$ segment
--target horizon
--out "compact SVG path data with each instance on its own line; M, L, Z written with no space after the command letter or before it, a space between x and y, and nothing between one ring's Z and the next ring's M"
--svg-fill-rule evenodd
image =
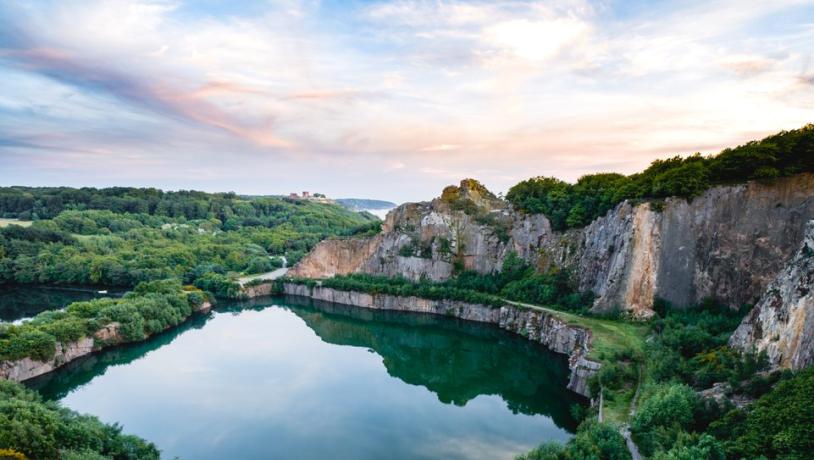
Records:
M397 203L432 199L446 186L472 176L496 194L529 177L552 176L572 183L581 175L602 172L635 173L656 159L699 152L708 155L784 130L798 129L810 122L814 102L814 73L809 66L814 45L814 9L810 1L657 3L567 0L551 2L317 1L192 2L119 0L115 1L8 1L0 15L0 73L5 83L0 95L0 185L91 187L127 186L258 195L280 195L307 190L329 196L387 200Z

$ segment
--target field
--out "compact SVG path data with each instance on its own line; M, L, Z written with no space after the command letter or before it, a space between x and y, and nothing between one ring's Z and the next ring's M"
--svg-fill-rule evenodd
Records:
M16 219L0 218L0 228L2 228L11 225L17 225L21 226L26 227L30 226L33 223L30 221L23 221Z

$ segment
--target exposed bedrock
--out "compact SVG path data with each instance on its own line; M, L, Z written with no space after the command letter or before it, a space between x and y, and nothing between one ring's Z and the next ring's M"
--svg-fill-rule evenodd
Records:
M521 214L472 181L463 181L459 187L448 187L442 196L430 202L404 204L389 213L378 236L367 238L336 239L322 242L291 271L290 275L317 278L350 273L361 273L441 280L451 277L456 269L470 269L485 273L499 270L506 255L512 250L542 271L552 267L570 267L577 277L581 289L596 293L595 310L606 311L619 307L642 317L652 314L653 301L658 296L681 308L711 297L735 307L756 302L769 283L784 268L802 241L805 223L814 217L814 174L803 174L766 183L752 182L740 185L716 187L690 201L678 198L668 199L657 207L647 203L624 202L582 229L554 233L546 216Z
M737 329L730 339L730 345L743 351L765 351L773 367L798 369L811 365L814 361L814 220L808 223L806 234L799 250L790 262L769 285L760 301Z

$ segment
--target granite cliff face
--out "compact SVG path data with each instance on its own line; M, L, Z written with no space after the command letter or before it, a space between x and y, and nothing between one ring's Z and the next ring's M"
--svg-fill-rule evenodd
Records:
M814 220L808 223L805 237L800 249L791 261L769 285L763 297L735 332L730 339L730 345L743 351L753 350L766 352L771 364L775 367L798 369L814 364Z
M666 199L656 211L654 204L623 202L585 228L562 233L552 231L548 219L542 215L529 215L514 211L507 202L496 198L474 181L464 180L459 187L447 187L441 197L430 202L405 204L389 213L380 234L370 238L323 241L291 271L290 275L317 278L358 272L390 276L402 275L415 280L423 276L435 280L447 279L458 269L470 269L485 273L499 270L506 255L512 250L540 270L561 266L573 270L581 289L596 294L594 309L600 312L620 308L642 317L651 316L654 299L662 298L681 308L711 297L736 307L757 301L769 282L782 270L802 241L805 222L814 217L814 174L803 174L763 184L758 182L713 188L691 201L677 198Z
M311 298L317 300L372 309L415 312L451 316L472 321L495 324L500 327L542 344L551 350L568 356L570 373L568 388L581 395L589 397L588 380L601 367L598 363L588 360L587 356L592 338L590 331L583 328L570 325L551 314L541 311L526 309L507 304L499 308L450 300L433 300L414 297L406 297L338 290L319 286L312 287L300 284L287 283L283 286L285 294Z

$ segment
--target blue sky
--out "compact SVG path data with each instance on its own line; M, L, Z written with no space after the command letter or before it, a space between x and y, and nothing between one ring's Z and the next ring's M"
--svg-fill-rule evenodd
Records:
M445 184L475 176L497 192L533 175L553 175L570 181L590 172L640 170L654 158L697 152L706 153L814 121L814 3L810 1L698 1L676 2L555 0L547 2L397 1L89 1L0 1L0 184L5 185L132 185L262 194L309 190L336 196L358 196L402 201L433 198Z

